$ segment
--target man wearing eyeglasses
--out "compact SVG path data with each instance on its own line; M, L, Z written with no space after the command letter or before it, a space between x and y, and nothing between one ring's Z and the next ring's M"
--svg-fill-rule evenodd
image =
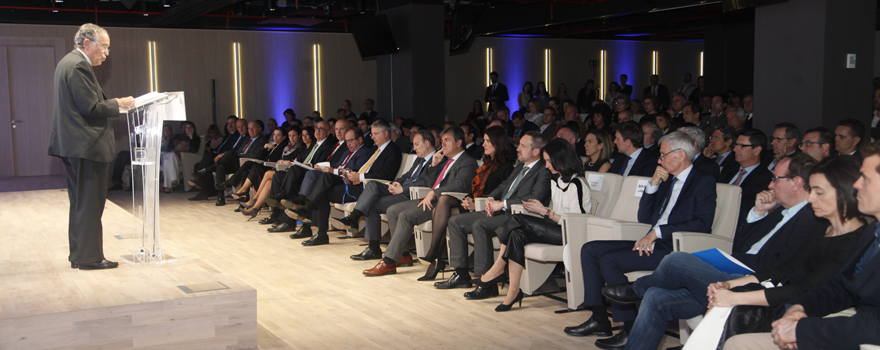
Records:
M734 158L739 167L729 166L736 171L725 171L718 182L739 186L742 190L741 204L737 227L741 227L758 193L767 190L773 175L766 167L760 166L760 155L766 147L767 141L766 135L759 130L748 130L738 137L733 145Z
M733 145L737 140L738 136L735 130L731 126L726 126L715 129L709 139L709 144L708 151L703 154L711 152L717 155L715 161L720 167L719 181L729 178L738 171L739 165L736 160L733 151Z
M135 103L132 96L107 100L92 67L101 65L109 54L110 39L106 30L94 24L83 24L75 35L75 49L66 55L57 65L54 77L54 105L49 144L48 155L61 157L66 170L70 205L69 230L70 253L68 258L72 268L86 269L105 269L117 267L117 263L105 259L103 253L103 235L101 219L106 199L111 164L116 156L114 134L111 119L119 116L119 107L133 108Z
M818 127L807 131L803 137L803 141L800 146L800 150L814 158L818 162L819 162L831 156L833 151L835 148L835 135L829 130L823 127Z
M786 156L791 155L797 151L800 138L800 133L798 128L794 124L785 122L776 125L772 137L771 143L773 152L767 154L762 161L762 164L767 164L767 168L772 171L773 171L779 160Z
M687 103L687 99L684 93L679 92L674 94L672 100L672 104L669 113L672 118L673 122L678 123L682 123L683 114L682 110L684 105Z

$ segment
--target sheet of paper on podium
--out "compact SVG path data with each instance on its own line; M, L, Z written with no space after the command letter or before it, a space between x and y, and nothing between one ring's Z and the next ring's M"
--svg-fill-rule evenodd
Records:
M167 97L170 97L169 101L164 102L165 108L165 113L160 114L163 121L185 121L186 119L185 103L184 98L184 92L150 92L135 98L135 109L143 107ZM128 113L129 109L120 107L120 113Z

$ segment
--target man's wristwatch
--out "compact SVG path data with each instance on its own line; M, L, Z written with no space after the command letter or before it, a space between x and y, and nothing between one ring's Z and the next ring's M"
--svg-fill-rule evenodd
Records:
M549 219L550 215L552 214L552 210L547 210L547 211L543 216L544 219Z

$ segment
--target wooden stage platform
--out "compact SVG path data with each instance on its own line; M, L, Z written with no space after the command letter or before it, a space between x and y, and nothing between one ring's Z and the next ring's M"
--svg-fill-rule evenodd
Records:
M428 282L415 281L425 272L426 264L400 268L397 275L367 278L360 272L375 265L375 261L361 262L347 258L363 249L363 239L336 239L343 233L331 231L330 246L304 247L286 234L266 232L266 227L233 212L234 204L216 208L213 201L189 202L190 193L161 194L163 250L179 259L177 263L155 266L131 266L120 262L119 269L104 271L72 271L67 260L67 194L62 190L0 192L0 233L3 243L0 247L0 349L317 349L334 348L357 349L460 348L521 349L594 349L595 337L574 338L561 332L564 327L580 324L590 316L589 312L554 314L566 304L541 296L525 298L523 306L501 314L493 310L503 297L471 302L462 297L463 289L437 290ZM112 191L104 215L104 250L107 258L115 261L135 247L131 236L130 192ZM678 345L678 339L666 337L662 348ZM214 289L221 285L229 289L189 293L184 290Z

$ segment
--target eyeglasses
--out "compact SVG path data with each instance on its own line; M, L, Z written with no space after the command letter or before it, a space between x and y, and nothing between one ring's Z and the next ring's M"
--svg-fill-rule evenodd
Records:
M663 154L658 158L661 159L662 159L668 155L674 152L681 151L683 150L681 149L675 149Z
M783 138L777 137L772 137L772 140L775 141L781 141L790 139L791 138L781 137Z
M741 147L757 147L757 145L748 144L734 143L733 145L734 147L738 146Z
M356 141L356 139L345 139L345 142L352 142Z
M790 179L794 177L795 176L774 176L772 179L772 181L775 183L779 181L777 180L786 179Z
M827 143L825 142L819 142L807 141L803 141L801 148L805 147L809 147L813 145L823 145Z
M328 129L321 127L316 127L315 130L326 131L328 131Z
M93 43L94 43L100 47L103 51L104 53L109 55L110 51L109 49L105 48L102 44L97 41L93 41Z

